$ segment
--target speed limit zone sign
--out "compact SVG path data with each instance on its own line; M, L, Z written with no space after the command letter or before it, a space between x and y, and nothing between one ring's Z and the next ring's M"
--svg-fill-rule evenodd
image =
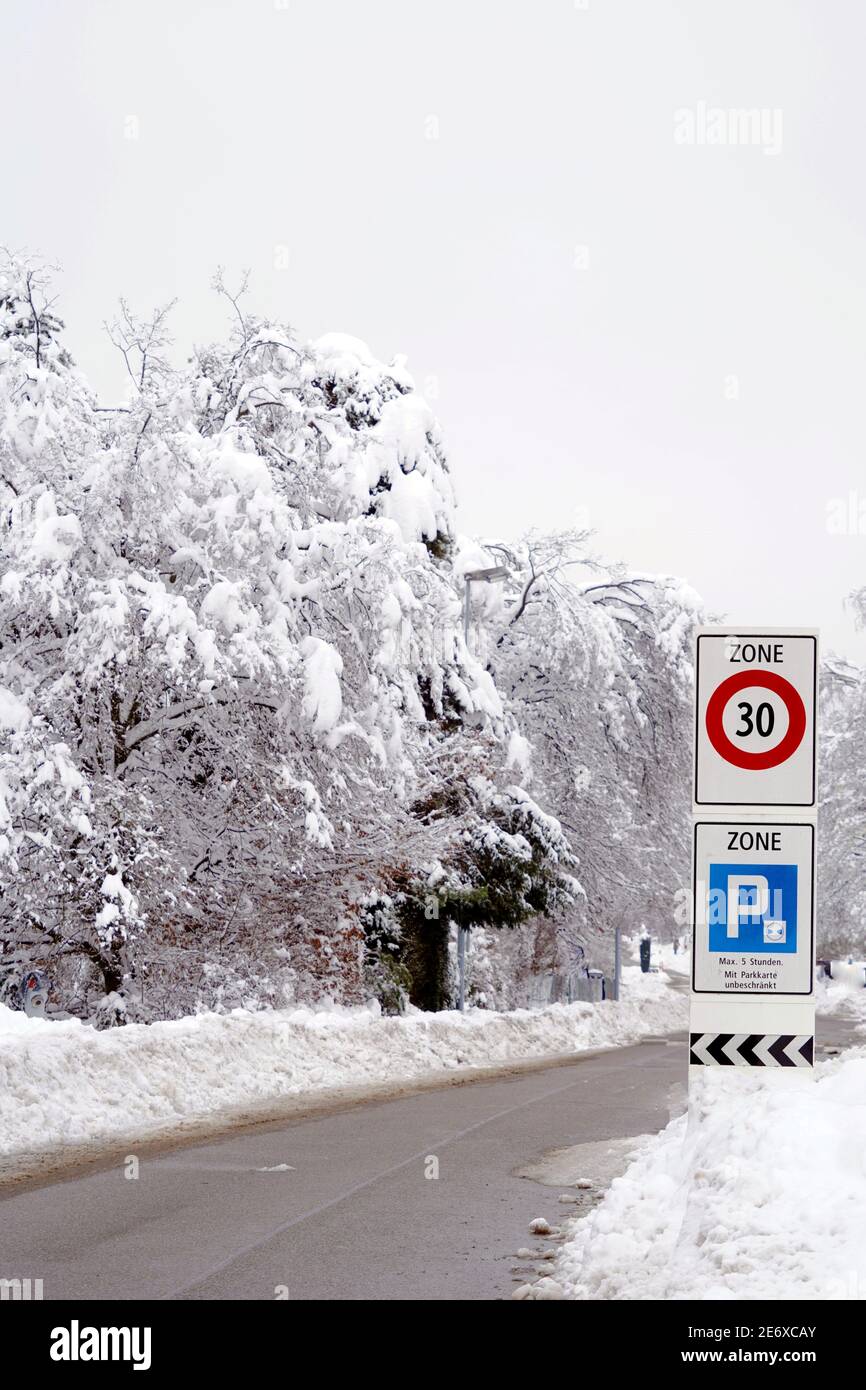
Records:
M715 629L697 636L696 673L695 801L698 807L805 808L815 806L817 633L783 630L726 632Z

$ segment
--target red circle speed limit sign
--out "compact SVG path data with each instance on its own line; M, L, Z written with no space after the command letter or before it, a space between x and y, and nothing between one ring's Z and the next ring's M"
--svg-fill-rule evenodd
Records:
M707 732L714 749L726 761L741 769L762 770L778 766L787 760L800 745L806 730L807 720L805 705L796 688L784 677L775 672L759 669L735 674L727 678L714 691L707 705L706 718ZM787 712L787 728L782 738L775 744L754 751L735 745L724 727L724 714L730 700L749 688L773 692L783 703ZM761 738L770 738L777 721L774 705L766 700L754 706L746 699L739 703L745 737L755 729Z
M714 630L697 635L696 675L695 803L703 807L808 807L815 803L815 734L817 639L814 633L768 632L739 634Z

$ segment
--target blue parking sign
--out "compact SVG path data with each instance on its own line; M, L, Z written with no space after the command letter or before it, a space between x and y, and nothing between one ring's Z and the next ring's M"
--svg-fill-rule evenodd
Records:
M708 903L709 951L722 953L741 952L783 954L795 954L797 947L797 865L772 863L752 864L710 862L709 869Z

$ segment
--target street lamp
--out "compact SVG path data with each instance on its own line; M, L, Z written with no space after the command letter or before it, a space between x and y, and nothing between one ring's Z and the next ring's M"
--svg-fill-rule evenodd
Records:
M470 587L472 582L492 583L505 580L509 574L508 569L501 565L464 572L464 639L468 648L470 601Z
M464 572L464 640L468 650L469 641L470 589L472 582L490 583L504 581L508 576L510 571L504 566L500 565ZM457 928L458 996L458 1009L462 1012L465 1008L465 961L468 930L458 923Z

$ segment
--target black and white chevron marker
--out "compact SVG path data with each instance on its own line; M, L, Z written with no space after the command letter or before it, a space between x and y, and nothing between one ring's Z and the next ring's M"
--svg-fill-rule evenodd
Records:
M690 1065L710 1066L793 1067L811 1067L813 1063L813 1048L814 1040L813 1035L690 1033Z

